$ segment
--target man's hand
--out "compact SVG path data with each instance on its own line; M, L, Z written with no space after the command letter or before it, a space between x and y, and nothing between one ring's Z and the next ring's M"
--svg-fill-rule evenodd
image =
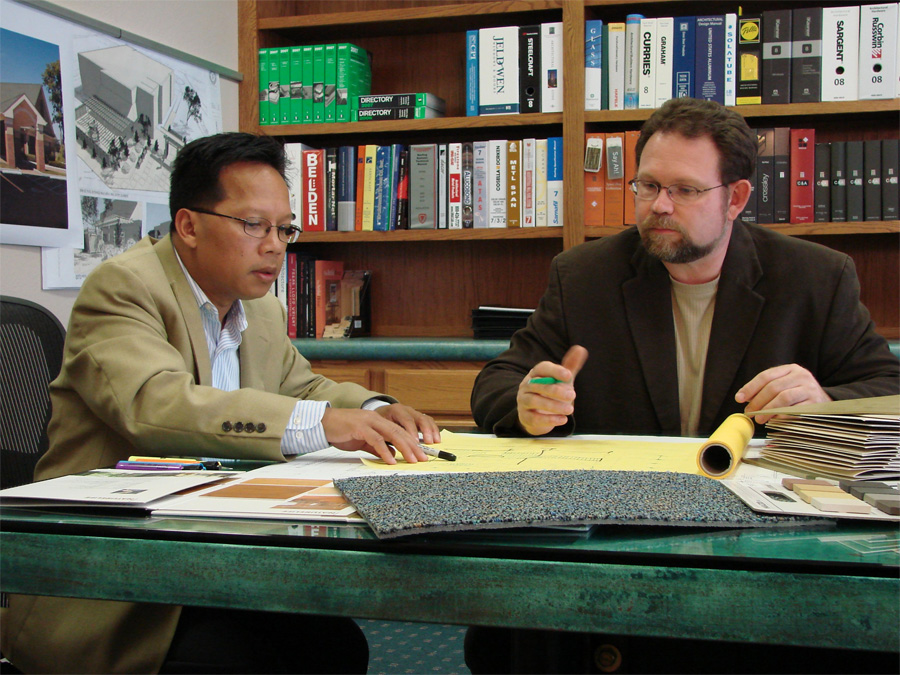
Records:
M419 447L417 432L422 431L424 443L441 442L435 422L428 416L400 404L380 407L377 411L328 407L323 415L322 422L327 441L339 449L350 451L362 450L379 457L389 464L396 464L393 447L399 450L406 462L414 463L428 459Z
M575 397L574 380L587 359L588 353L584 347L573 345L565 354L560 365L549 361L539 362L526 376L519 385L517 396L517 407L520 426L530 435L539 436L547 434L554 428L565 424L568 416L574 412L574 401ZM554 378L559 383L551 384L531 383L532 378Z
M745 413L752 416L754 411L770 408L786 407L806 403L818 403L832 401L831 397L825 392L810 372L797 364L788 364L770 368L760 373L738 391L734 399L739 403L746 403ZM755 415L756 423L763 424L773 417L772 415Z

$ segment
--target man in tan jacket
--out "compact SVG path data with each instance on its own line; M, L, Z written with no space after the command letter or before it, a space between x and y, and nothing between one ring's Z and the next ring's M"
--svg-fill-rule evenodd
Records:
M201 139L186 145L175 160L170 189L171 234L159 240L146 238L123 254L103 263L87 278L72 310L61 374L51 385L53 413L49 428L50 448L35 470L36 481L111 465L133 454L207 456L276 460L333 446L346 450L364 450L394 463L392 445L410 462L427 460L416 442L420 432L425 443L440 442L438 428L429 416L355 384L334 382L315 374L286 337L283 306L268 291L281 268L287 244L297 240L286 182L284 149L271 138L231 132ZM13 596L4 619L2 652L24 672L365 672L368 658L365 638L352 620L34 596Z

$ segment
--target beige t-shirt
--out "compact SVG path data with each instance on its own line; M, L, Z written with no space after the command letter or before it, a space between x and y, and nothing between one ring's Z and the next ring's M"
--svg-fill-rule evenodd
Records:
M719 278L703 284L685 284L671 279L673 313L676 337L677 369L682 435L696 436L698 427L701 408L706 360Z

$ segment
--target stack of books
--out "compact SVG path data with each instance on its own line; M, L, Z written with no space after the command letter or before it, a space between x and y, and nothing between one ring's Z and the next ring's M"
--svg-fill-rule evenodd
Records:
M478 339L509 339L517 330L524 328L534 309L526 309L492 306L480 306L472 311L472 326L474 337Z
M445 100L430 93L405 93L403 94L375 94L358 96L351 99L352 121L394 120L399 119L426 119L444 117L446 110Z
M762 462L794 475L812 475L834 479L871 480L900 480L900 396L882 397L840 401L781 409L779 414L767 423L767 440L760 454Z

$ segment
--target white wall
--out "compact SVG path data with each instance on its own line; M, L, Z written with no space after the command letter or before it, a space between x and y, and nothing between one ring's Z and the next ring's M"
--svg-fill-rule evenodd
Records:
M237 35L237 0L50 0L56 5L234 70L238 70ZM40 247L0 245L0 293L25 298L46 306L66 325L78 289L45 291L41 289L41 252ZM221 85L224 131L238 130L238 83L223 77L220 81Z

